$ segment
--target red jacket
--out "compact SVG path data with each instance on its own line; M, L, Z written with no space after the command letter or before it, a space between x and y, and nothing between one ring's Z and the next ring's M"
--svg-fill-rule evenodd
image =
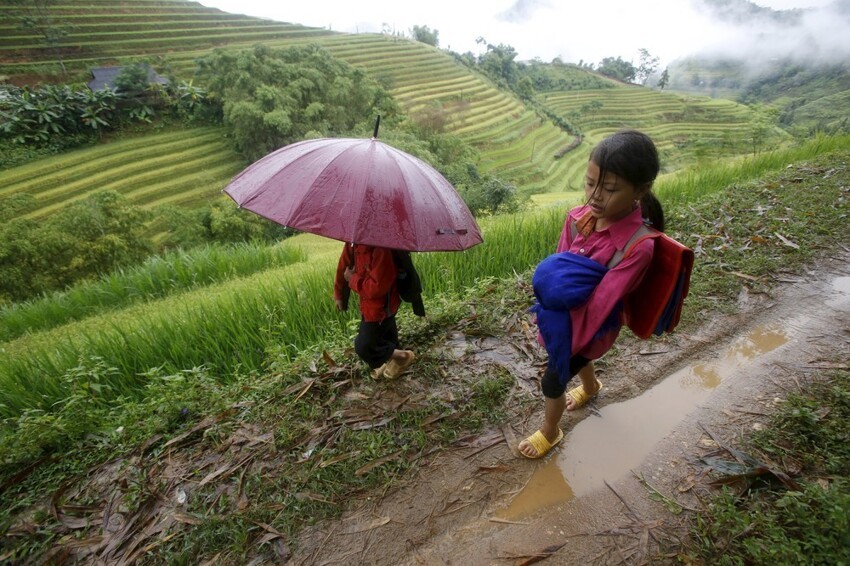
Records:
M358 244L345 244L337 266L334 287L334 299L342 300L346 308L350 289L358 294L361 314L366 322L380 322L397 312L401 301L396 282L397 272L390 249ZM354 272L347 283L342 274L352 262L353 255Z

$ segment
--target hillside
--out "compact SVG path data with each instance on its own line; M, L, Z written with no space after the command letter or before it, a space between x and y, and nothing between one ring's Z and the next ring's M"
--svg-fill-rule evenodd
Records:
M703 52L673 62L667 69L669 76L668 88L679 92L725 98L748 104L766 104L778 113L780 125L797 136L805 137L815 132L839 133L848 131L847 115L850 108L846 102L850 87L850 47L845 32L850 22L850 1L835 0L808 8L777 10L765 8L747 0L701 0L697 3L722 33L723 42L705 47Z
M479 170L515 183L524 194L556 193L574 189L580 184L581 164L593 142L606 133L622 127L636 127L650 131L662 149L666 171L676 170L703 159L734 155L751 151L747 141L750 112L746 107L692 96L685 97L614 82L574 67L556 89L537 92L537 109L461 62L449 52L402 38L377 34L341 34L315 28L232 15L184 0L97 0L93 2L57 1L49 24L68 31L55 47L47 47L37 34L22 32L12 9L5 11L0 23L4 38L0 43L0 71L11 83L26 84L36 81L85 80L91 67L145 59L159 71L191 80L196 58L216 47L246 48L258 42L277 47L319 43L335 56L364 69L387 86L413 121L432 121L471 144L480 152ZM88 183L66 193L67 200L77 199L104 186L117 186L139 204L152 206L162 201L179 201L189 204L216 198L233 173L244 165L222 141L217 167L207 167L203 159L215 159L210 148L195 144L183 148L185 162L176 176L170 175L152 149L119 155L126 145L116 143L112 157L109 149L68 154L66 162L82 161L100 172L105 184ZM36 216L61 205L66 181L62 165L49 158L17 170L0 172L3 195L30 191L37 199ZM555 124L545 113L558 116L582 130L583 141ZM206 130L195 132L199 140L214 134ZM204 174L191 181L185 177L203 169ZM56 58L60 58L68 73L64 76ZM116 185L111 179L127 180ZM72 177L83 169L68 172Z

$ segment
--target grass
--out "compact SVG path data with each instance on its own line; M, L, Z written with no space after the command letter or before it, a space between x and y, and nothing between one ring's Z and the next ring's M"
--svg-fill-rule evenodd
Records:
M10 341L28 332L39 332L71 322L98 315L142 302L146 302L265 270L307 260L306 254L299 249L291 247L272 247L262 244L239 244L224 246L213 245L194 249L190 252L171 251L151 259L138 266L115 271L92 283L81 284L63 292L57 292L33 301L12 304L0 310L0 342Z
M0 524L6 536L5 559L39 562L52 547L61 547L68 530L57 517L103 515L99 503L117 496L125 517L158 521L156 494L174 493L162 471L166 468L193 486L182 528L150 542L146 560L155 563L185 563L215 556L226 562L245 563L264 551L259 542L273 530L290 544L308 521L339 515L352 493L391 486L415 471L424 456L487 424L498 425L523 402L510 376L498 366L464 367L452 366L440 347L455 328L471 335L500 335L509 319L525 313L531 299L527 283L534 262L520 268L509 242L536 240L529 249L553 249L564 211L556 210L549 225L533 214L481 223L489 245L471 249L479 255L449 254L445 265L440 254L417 254L417 265L426 277L428 319L414 318L403 306L399 321L406 341L421 354L415 378L388 384L369 380L350 348L357 320L324 325L321 334L295 349L279 325L251 323L229 337L215 335L217 326L235 324L242 312L228 309L227 286L216 289L224 316L203 327L172 319L195 330L193 343L173 343L174 354L203 342L235 357L258 357L257 365L235 364L226 376L204 363L148 369L138 374L141 396L109 390L123 378L123 370L111 361L84 354L56 380L64 392L49 410L31 409L5 422L0 473ZM694 328L720 311L734 309L743 273L756 279L747 285L767 287L770 273L799 270L835 245L848 245L846 188L850 183L849 150L843 149L782 168L746 183L738 183L667 208L671 234L697 250L697 262L681 328ZM822 427L823 411L802 407L786 425L809 426L798 438L811 438L813 430L840 436L847 414L837 413L836 428ZM310 326L327 319L298 294L299 317ZM298 243L333 260L333 247L303 237ZM50 493L58 513L40 512L37 503ZM163 311L173 315L188 297L159 303ZM847 515L841 499L835 499L835 515L813 515L837 521ZM253 299L275 309L288 304L275 295ZM837 451L826 445L812 457L813 467ZM76 529L75 540L88 541L99 529ZM240 292L256 287L261 274L238 283ZM831 485L838 489L843 468L831 467ZM24 511L33 528L20 536L20 516ZM437 293L435 285L444 279L453 281L451 291ZM266 334L266 342L241 341L247 333ZM815 493L787 501L786 507L812 497L809 507L817 504ZM286 286L285 267L275 273L276 286ZM795 249L771 234L807 244ZM198 485L216 469L222 470L218 480ZM470 275L493 265L494 276ZM139 333L171 333L166 325ZM154 315L143 310L128 315L135 319ZM211 302L205 316L218 316ZM123 330L129 345L135 332ZM264 344L265 351L254 354L256 344ZM326 286L321 299L329 303Z
M792 394L764 428L742 439L737 449L783 469L787 466L800 467L796 476L801 490L791 490L767 481L755 482L742 494L726 487L712 498L696 517L690 539L679 558L686 563L711 564L845 564L850 562L850 447L847 424L850 414L850 372L844 370L826 374L800 392ZM850 359L845 355L837 359L846 365Z
M44 409L67 395L59 377L78 365L80 359L96 358L119 370L121 376L110 383L109 395L137 395L143 382L138 376L157 366L173 371L204 365L222 377L238 370L259 371L269 346L277 343L292 355L316 342L331 328L343 326L354 317L353 311L339 315L329 297L336 260L330 259L272 269L150 302L7 342L0 353L0 414L9 417L28 409ZM482 223L486 243L461 253L417 254L416 262L422 273L423 285L434 294L458 292L479 278L526 270L549 251L561 225L560 211L545 211L509 216ZM316 320L326 321L325 326L316 326ZM150 272L142 269L141 280ZM527 235L519 240L516 233Z

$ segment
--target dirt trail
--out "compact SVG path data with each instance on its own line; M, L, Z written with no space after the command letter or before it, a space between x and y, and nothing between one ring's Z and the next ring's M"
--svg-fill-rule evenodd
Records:
M431 458L417 475L387 493L374 493L350 502L350 509L341 519L306 530L297 544L293 564L517 564L543 552L550 564L623 564L664 561L663 552L685 533L684 524L704 490L698 458L751 428L759 428L769 414L781 409L781 398L805 385L836 351L847 351L850 344L850 253L840 252L826 258L816 270L778 281L770 295L741 294L736 315L710 321L692 335L678 333L650 343L626 338L605 359L599 375L606 387L591 406L566 415L562 421L566 439L550 457L537 461L524 460L511 449L517 439L533 431L541 416L535 381L542 359L527 331L518 327L502 338L468 340L459 335L447 346L459 364L502 364L517 377L516 405L529 407L504 429L487 431Z

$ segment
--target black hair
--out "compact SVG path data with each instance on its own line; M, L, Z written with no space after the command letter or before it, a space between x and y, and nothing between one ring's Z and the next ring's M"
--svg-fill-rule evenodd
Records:
M641 202L642 212L654 228L660 231L664 230L664 213L660 202L650 189L660 170L660 163L657 150L651 138L644 133L634 130L621 130L605 138L595 146L590 155L590 160L600 168L599 183L603 179L606 173L610 172L630 182L638 189L645 189Z

